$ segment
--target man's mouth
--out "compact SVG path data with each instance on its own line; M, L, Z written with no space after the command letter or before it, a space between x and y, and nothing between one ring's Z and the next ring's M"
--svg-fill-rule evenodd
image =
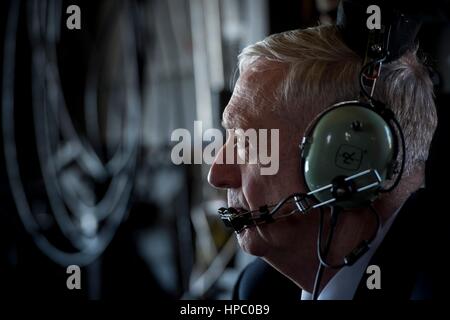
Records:
M235 210L239 213L237 214L242 214L250 211L250 210L243 207L234 206L230 206L235 209L237 209Z
M241 206L236 205L236 206L231 205L230 207L236 210L238 214L241 214L250 213L251 216L254 216L259 214L260 213L259 209L251 209Z
M236 210L237 215L241 215L250 214L251 217L254 217L257 213L258 212L247 208L243 206L237 205L231 205L230 208L232 208Z

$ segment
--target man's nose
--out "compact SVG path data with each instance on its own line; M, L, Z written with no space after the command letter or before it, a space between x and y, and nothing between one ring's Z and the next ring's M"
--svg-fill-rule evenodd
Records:
M221 149L217 155L210 169L208 176L208 181L210 185L216 188L223 189L237 188L241 187L241 174L240 169L235 160L233 163L227 164L226 161L225 146L221 148Z

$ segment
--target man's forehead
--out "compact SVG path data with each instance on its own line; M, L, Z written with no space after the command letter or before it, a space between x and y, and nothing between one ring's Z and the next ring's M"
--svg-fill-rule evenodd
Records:
M264 118L269 110L274 109L274 104L277 103L275 97L275 91L283 77L282 69L272 63L258 63L246 70L239 78L234 89L232 97L223 114L223 120L222 125L226 128L244 128L249 126L253 127L257 125L256 123L260 118Z
M240 76L237 82L237 85L246 86L251 86L261 90L263 88L268 89L274 87L274 84L280 82L284 76L287 69L286 65L278 62L270 61L260 58L251 64Z

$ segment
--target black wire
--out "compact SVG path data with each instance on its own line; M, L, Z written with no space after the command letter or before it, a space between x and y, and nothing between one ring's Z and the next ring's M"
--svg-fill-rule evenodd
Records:
M368 62L361 70L360 73L360 78L359 76L361 90L362 92L369 100L375 107L382 105L384 105L382 103L378 101L371 95L366 91L365 86L363 82L363 78L366 71L370 66L375 66L382 63L387 60L389 53L387 50L384 50L382 54L383 54L383 57L379 59ZM386 42L384 47L389 49L389 45L391 36L391 32L392 26L389 26ZM377 77L378 78L381 71L381 66L380 64L378 72ZM367 51L366 54L366 58L368 58L369 51ZM370 38L369 41L368 46L370 42Z
M366 98L376 106L382 104L372 96L366 91L365 85L363 80L366 72L367 71L369 67L374 66L385 61L387 57L386 56L382 58L368 63L361 69L359 77L359 80L361 91Z
M404 135L400 124L397 119L394 117L391 119L397 128L398 134L399 134L402 147L402 156L401 167L396 179L396 180L392 186L387 189L384 189L379 192L386 193L390 192L393 190L397 187L400 182L403 175L405 166L406 158L406 144Z
M322 251L322 239L324 219L324 212L322 208L320 208L320 217L317 244L318 257L326 257L328 254L334 234L335 228L337 224L337 219L340 212L342 208L335 207L331 207L331 214L330 229L324 249ZM323 276L324 269L326 266L320 259L318 269L316 275L313 292L313 300L317 300L319 293L320 284Z
M319 291L319 288L322 276L323 276L324 266L321 261L319 261L319 265L316 274L313 291L312 298L313 300L317 300ZM317 240L317 246L318 256L320 257L322 253L321 252L321 238L322 240L324 213L323 208L320 208L320 213L319 228Z
M317 252L320 263L322 265L325 267L332 269L338 269L346 265L347 264L343 263L338 265L330 265L326 260L326 254L320 250L321 246L322 230L323 226L321 226L323 218L321 216L321 221L319 227L319 231L318 244L318 248ZM334 230L336 224L330 224L331 228L329 236L333 236ZM333 221L333 216L332 219Z
M373 207L371 204L369 207L368 207L371 213L375 215L376 221L376 230L368 240L366 241L369 248L373 241L375 240L379 233L381 229L381 221L380 217L378 213ZM343 263L336 265L330 265L326 260L326 255L322 254L323 253L319 250L317 251L320 264L326 267L332 269L339 269L343 267L348 265L350 263L347 263L345 259ZM319 244L319 239L321 242L321 235L318 239L318 246ZM320 235L322 232L319 225L319 229ZM356 260L352 262L356 262Z
M318 300L319 288L323 274L325 267L322 263L319 263L319 265L316 275L313 292L312 299L314 300Z

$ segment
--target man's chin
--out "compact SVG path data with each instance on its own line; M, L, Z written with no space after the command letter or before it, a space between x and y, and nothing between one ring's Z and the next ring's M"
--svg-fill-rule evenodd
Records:
M261 257L265 256L268 249L268 245L263 239L260 234L258 230L259 227L254 227L246 228L237 235L238 242L243 251L247 252L249 254L256 256Z

